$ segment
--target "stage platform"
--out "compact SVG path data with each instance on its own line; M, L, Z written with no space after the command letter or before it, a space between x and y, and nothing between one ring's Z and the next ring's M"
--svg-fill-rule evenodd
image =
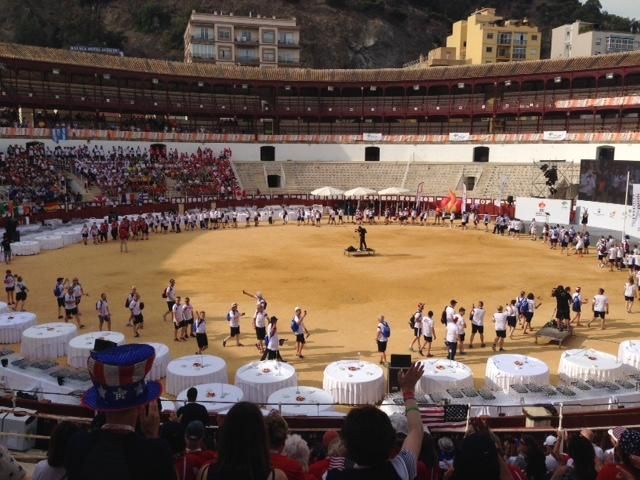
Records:
M373 249L361 250L355 250L345 249L343 254L347 256L362 257L375 256L377 252Z

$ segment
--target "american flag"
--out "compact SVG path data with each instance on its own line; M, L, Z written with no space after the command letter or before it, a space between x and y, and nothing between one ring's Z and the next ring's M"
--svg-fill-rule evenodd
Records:
M429 406L419 407L423 424L427 426L432 431L445 431L450 432L455 431L464 432L467 424L468 406L459 404L449 404L440 406Z

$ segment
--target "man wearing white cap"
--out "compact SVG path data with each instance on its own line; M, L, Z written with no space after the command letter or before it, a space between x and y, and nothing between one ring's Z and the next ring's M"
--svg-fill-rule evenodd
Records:
M302 351L307 338L310 334L305 325L303 324L307 314L306 310L302 311L301 307L296 307L294 313L294 317L292 321L291 326L292 330L296 336L296 356L301 359L303 359Z
M554 452L557 439L554 435L550 435L545 438L543 445L545 448L545 462L546 470L548 475L552 475L553 473L559 465L558 459L556 457Z
M227 320L229 323L230 330L230 334L223 341L223 347L225 347L228 340L235 338L237 346L243 346L240 342L240 326L239 322L241 317L245 314L238 311L238 303L233 303L230 310L227 314Z

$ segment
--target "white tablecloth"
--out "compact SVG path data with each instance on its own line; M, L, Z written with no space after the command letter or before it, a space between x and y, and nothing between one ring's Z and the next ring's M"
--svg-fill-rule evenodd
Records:
M610 381L621 379L624 375L624 365L613 355L590 349L572 349L562 353L558 370L560 378L564 380L577 379L585 380Z
M218 413L229 410L235 403L243 400L244 395L242 390L236 386L222 383L211 383L194 386L198 392L196 401L204 406L210 412L214 412ZM179 408L185 404L187 399L187 389L178 394L176 400L177 407Z
M374 404L383 398L385 389L384 384L384 372L378 365L364 361L354 360L342 360L331 363L325 368L323 378L323 389L330 392L335 402L342 404Z
M64 245L62 236L58 235L40 235L35 237L34 236L34 240L38 242L41 250L48 250L59 249L63 247Z
M40 246L39 242L32 240L22 240L24 241L15 242L11 244L12 254L18 256L34 255L40 253Z
M268 399L268 408L279 410L282 415L297 416L295 415L316 416L321 416L324 412L333 410L334 406L333 398L330 393L318 388L302 386L288 387L279 390L270 395Z
M167 368L171 358L169 349L167 345L160 343L148 342L148 345L150 345L154 348L156 356L151 370L147 376L147 380L159 380L167 375Z
M640 370L640 340L626 340L620 343L617 357L618 361L624 364L626 369L631 373L631 370Z
M105 331L101 332L91 332L77 336L69 342L68 351L68 362L70 366L77 368L87 368L87 362L90 352L93 348L96 339L101 339L114 342L118 345L121 345L125 343L125 338L123 334L118 332L110 332Z
M451 388L472 388L474 385L472 372L470 368L462 363L445 359L428 359L419 361L424 367L424 372L422 377L416 386L416 391L419 393L428 394L434 392L441 392Z
M82 239L80 231L68 230L66 231L62 231L58 234L61 236L64 247L72 244L78 243L82 241Z
M228 383L227 367L226 363L222 358L210 355L189 355L172 360L167 367L166 384L166 392L172 395L176 395L183 390L196 385L210 383Z
M549 384L549 368L543 361L529 356L513 354L501 354L488 358L486 366L485 379L487 387L493 390L501 390L508 394L510 385L514 384L531 383L541 385L545 385Z
M59 357L67 355L69 341L77 335L77 328L73 323L54 322L39 325L35 325L25 330L22 334L21 353L27 358L35 360L54 360Z
M270 395L276 391L286 387L297 385L297 377L295 369L292 365L271 360L256 362L242 366L237 370L235 378L235 385L239 387L244 393L244 400L256 403L263 404L267 402Z
M5 344L19 343L21 340L22 332L33 325L37 324L37 318L35 314L28 312L8 312L0 314L0 343Z
M7 313L11 311L6 302L0 302L0 313Z
M175 402L171 400L169 400L163 397L160 397L162 409L162 412L172 412L176 413L177 409Z

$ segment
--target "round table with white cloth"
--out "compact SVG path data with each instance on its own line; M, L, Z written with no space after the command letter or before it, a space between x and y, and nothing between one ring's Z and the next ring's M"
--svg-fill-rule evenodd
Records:
M3 302L0 302L0 313L7 313L11 311L7 303Z
M18 225L17 230L22 233L20 234L36 232L40 230L42 225L38 224L30 224L28 225Z
M41 250L51 250L63 248L64 244L62 236L50 234L51 235L39 235L34 237L34 240L38 242Z
M617 359L630 370L640 370L640 340L626 340L621 342L619 346Z
M153 347L156 355L151 370L147 376L147 379L152 380L159 380L167 375L167 368L171 358L169 349L167 345L161 343L149 342L147 344Z
M211 413L218 413L229 410L234 404L243 400L244 395L242 390L236 386L224 383L210 383L193 386L198 391L197 398L197 403L202 405ZM176 403L178 408L184 405L187 400L187 394L188 388L179 393L176 398Z
M91 350L93 350L96 339L100 339L110 341L120 345L125 344L125 338L123 334L119 332L114 332L104 331L102 332L91 332L77 336L70 341L68 347L68 364L73 367L84 369L87 367L87 360Z
M29 359L38 360L54 360L59 357L67 355L68 351L68 345L71 339L77 335L77 328L73 323L55 322L38 325L35 325L25 330L22 334L21 351L22 355Z
M161 403L162 412L177 412L177 408L175 402L171 400L167 399L163 397L160 397Z
M323 378L323 389L330 393L336 403L352 405L361 404L373 404L383 399L385 389L384 382L384 373L381 367L373 363L357 360L341 360L328 364L324 371Z
M443 392L451 388L473 388L474 384L473 379L473 374L470 368L464 364L459 362L446 359L428 359L419 361L424 367L424 371L423 375L416 386L416 392L423 394L427 394L435 392Z
M62 237L63 245L65 246L82 242L82 237L80 231L70 230L65 230L67 231L62 231L58 234Z
M501 390L509 394L510 385L515 384L523 384L530 383L540 385L549 385L549 369L546 363L536 358L523 355L511 354L500 354L490 357L487 361L485 375L485 380L487 387L493 390Z
M0 314L0 344L11 344L20 342L23 331L36 324L37 322L37 318L35 314L30 312L9 312Z
M315 387L299 386L287 387L279 390L270 395L268 399L268 408L279 410L282 415L297 416L295 415L316 416L321 416L324 412L333 410L334 400L330 393Z
M24 240L17 242L11 243L12 255L19 256L35 255L40 253L40 244L38 241L30 240Z
M244 400L256 403L263 404L267 402L270 395L276 391L286 387L297 385L297 377L295 369L292 365L272 360L255 362L242 366L237 370L234 384L244 392Z
M166 392L172 395L176 395L183 390L196 385L210 383L228 383L227 363L222 358L211 355L198 355L196 354L177 358L169 362L167 369L166 381L165 386Z
M613 381L623 378L625 374L624 369L624 365L613 355L603 352L590 349L571 349L562 353L559 365L558 372L561 379L565 381L578 380Z

